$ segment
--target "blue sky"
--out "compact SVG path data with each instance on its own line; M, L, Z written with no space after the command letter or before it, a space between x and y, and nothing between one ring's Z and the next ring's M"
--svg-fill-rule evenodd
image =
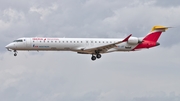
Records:
M70 0L48 0L38 1L34 0L28 1L21 0L17 1L9 0L4 1L0 1L0 55L0 86L0 98L4 101L33 101L31 100L40 101L101 101L117 101L121 100L126 101L180 101L180 80L180 75L178 71L180 71L180 57L179 53L180 49L179 33L180 21L180 1L176 0L171 1L165 0L125 0L76 0L78 1ZM120 38L132 34L135 36L141 37L146 35L154 25L161 25L175 27L164 32L158 41L162 44L160 46L150 49L134 52L123 52L108 54L104 54L100 60L92 62L90 59L91 55L80 55L76 53L66 52L18 52L18 56L14 58L13 53L6 51L5 45L20 37L34 37L38 36L45 37L77 37L112 38Z

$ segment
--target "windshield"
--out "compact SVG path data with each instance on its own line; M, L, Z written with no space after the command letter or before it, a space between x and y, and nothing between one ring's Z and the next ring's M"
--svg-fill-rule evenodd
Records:
M23 40L15 40L12 42L23 42Z

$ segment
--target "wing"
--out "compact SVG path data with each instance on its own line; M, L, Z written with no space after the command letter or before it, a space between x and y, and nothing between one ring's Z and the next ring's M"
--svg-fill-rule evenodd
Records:
M99 53L103 53L112 48L117 47L116 45L124 42L128 41L128 40L131 36L133 34L131 34L123 40L121 41L115 42L117 43L108 44L103 46L95 47L87 49L83 49L81 52L82 53L87 54L85 53L89 54L93 54L98 52ZM80 52L79 52L79 53L80 53Z

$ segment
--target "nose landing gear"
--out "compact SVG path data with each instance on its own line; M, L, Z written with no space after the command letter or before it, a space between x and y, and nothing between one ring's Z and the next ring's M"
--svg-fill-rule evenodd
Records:
M17 56L17 52L18 51L14 50L14 56Z

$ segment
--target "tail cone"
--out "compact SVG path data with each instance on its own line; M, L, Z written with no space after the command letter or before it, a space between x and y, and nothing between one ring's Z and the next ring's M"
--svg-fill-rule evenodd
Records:
M157 41L156 46L159 46L161 44L158 42Z

